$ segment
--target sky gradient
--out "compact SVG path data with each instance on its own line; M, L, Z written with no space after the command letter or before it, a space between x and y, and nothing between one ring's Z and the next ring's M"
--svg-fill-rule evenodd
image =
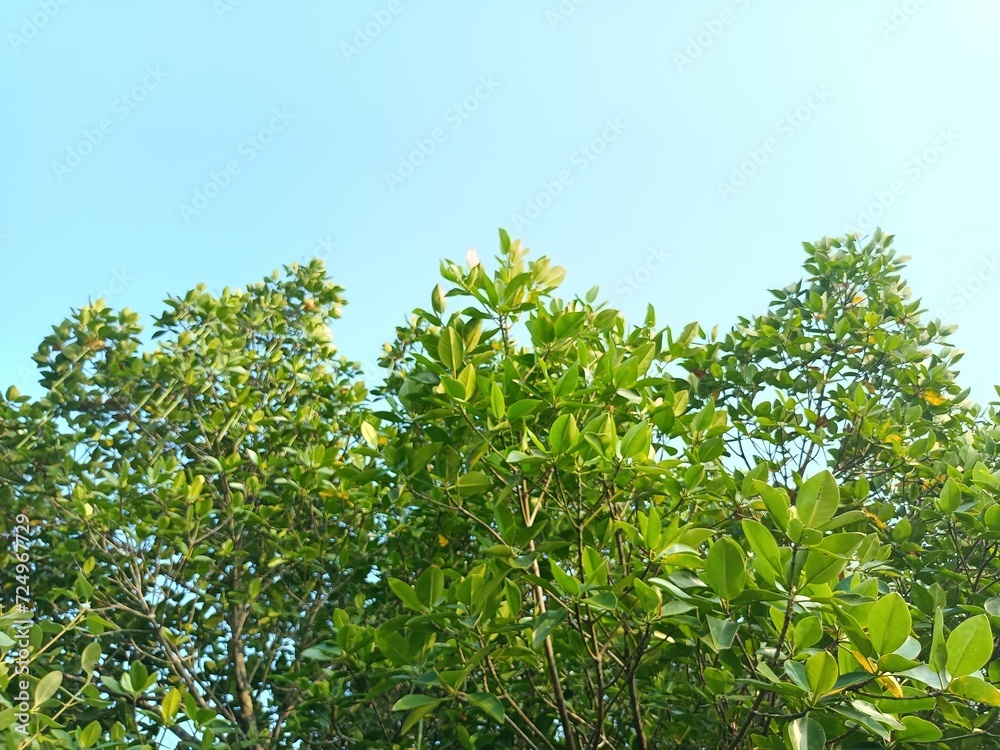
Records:
M637 320L651 301L661 323L721 325L764 310L768 291L801 278L802 242L881 225L912 260L906 278L933 315L960 326L953 340L965 352L961 379L981 404L992 400L1000 372L995 330L1000 294L996 176L999 172L1000 4L988 0L778 3L773 0L730 0L694 4L584 0L513 0L507 3L213 0L86 3L81 0L5 0L0 11L0 82L7 114L0 121L0 382L37 394L30 355L52 326L92 298L156 316L163 298L205 282L214 290L255 281L285 263L321 255L350 301L334 334L344 354L370 365L412 307L428 305L440 258L462 259L471 246L486 260L496 253L498 226L568 269L567 294L600 284L602 295Z

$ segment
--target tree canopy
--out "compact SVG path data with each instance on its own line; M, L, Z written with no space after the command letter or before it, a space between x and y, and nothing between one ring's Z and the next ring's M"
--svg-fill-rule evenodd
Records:
M727 331L658 324L652 306L641 323L629 323L593 289L569 300L557 296L565 271L502 233L494 264L442 262L441 282L385 346L383 382L364 384L358 367L337 354L330 335L345 299L318 259L218 296L201 287L167 302L147 344L136 313L93 303L54 328L35 354L45 395L34 399L10 389L0 403L0 509L5 534L0 622L0 734L8 747L111 748L568 748L1000 748L1000 476L997 410L975 407L959 384L949 327L927 319L900 275L906 263L883 232L805 243L804 279L775 291L766 313L740 319Z

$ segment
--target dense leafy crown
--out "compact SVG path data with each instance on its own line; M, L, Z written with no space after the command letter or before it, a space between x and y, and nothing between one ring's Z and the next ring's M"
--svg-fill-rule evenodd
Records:
M136 314L95 304L54 329L37 354L46 395L36 401L11 390L0 404L0 500L11 545L1 558L5 604L30 586L32 621L12 608L0 614L1 684L12 705L0 717L10 748L28 732L35 746L83 748L733 748L801 749L889 747L1000 748L1000 663L994 631L1000 624L1000 482L997 415L970 405L955 379L958 359L940 322L925 322L900 275L904 263L880 231L865 245L855 237L805 244L807 279L775 292L769 310L725 333L657 327L654 312L633 326L591 292L569 301L554 296L565 272L501 234L501 253L490 271L471 252L465 264L442 263L443 282L385 349L385 380L369 396L354 365L336 356L328 331L344 300L317 260L236 292L191 291L155 322L155 346L142 346Z

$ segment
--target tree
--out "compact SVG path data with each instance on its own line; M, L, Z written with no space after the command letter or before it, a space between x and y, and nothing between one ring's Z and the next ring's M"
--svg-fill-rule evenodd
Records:
M79 728L100 721L102 747L176 746L191 747L304 747L325 732L326 715L316 711L317 664L302 657L333 628L338 607L361 596L370 565L364 553L373 538L384 492L370 485L374 470L354 448L365 436L364 387L350 362L336 359L328 323L340 314L341 289L327 280L321 263L315 262L216 298L201 287L169 302L152 335L160 345L142 352L137 313L112 311L100 302L78 311L45 339L37 356L47 394L34 405L7 403L5 442L18 452L4 484L10 510L33 508L35 529L30 544L35 596L49 628L85 617L75 640L63 641L64 665L79 664L85 649L99 642L100 659L90 659L84 676L65 674L64 692L73 693L93 676L97 682L69 714ZM52 741L61 748L82 737L54 732Z
M466 266L442 263L443 282L385 349L386 378L369 399L351 364L335 360L326 327L343 301L316 261L241 292L191 292L157 322L158 347L143 354L133 313L89 307L55 330L38 351L47 397L7 399L0 433L13 459L4 478L12 506L31 506L46 522L32 532L32 565L53 570L45 622L72 623L59 658L77 675L81 645L100 642L99 684L61 715L66 734L46 733L71 748L96 719L108 748L151 745L170 732L180 747L661 748L1000 747L1000 663L994 631L1000 624L1000 522L997 412L972 406L956 382L958 354L939 321L924 322L900 275L904 265L883 233L805 244L807 279L775 292L768 313L740 321L723 337L697 326L657 327L653 310L635 327L591 292L567 301L555 296L565 272L501 233L501 252L491 272L471 253Z

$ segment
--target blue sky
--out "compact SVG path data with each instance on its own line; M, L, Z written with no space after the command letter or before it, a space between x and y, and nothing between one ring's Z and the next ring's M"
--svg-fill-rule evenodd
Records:
M427 304L440 257L461 259L472 246L485 258L495 254L498 226L568 269L568 292L600 284L603 295L635 319L653 302L663 323L723 324L764 309L768 290L801 277L801 241L882 224L912 259L907 278L934 314L960 326L954 340L965 352L963 379L979 402L991 401L1000 372L995 333L1000 284L995 175L999 174L1000 4L987 0L859 1L779 3L774 0L724 0L694 4L584 0L511 0L506 3L214 0L85 3L81 0L5 0L0 11L0 80L8 113L0 121L0 316L0 382L35 393L30 355L51 326L92 297L158 315L163 298L205 281L212 289L243 285L288 262L322 254L351 301L334 334L345 354L370 364L412 307Z

